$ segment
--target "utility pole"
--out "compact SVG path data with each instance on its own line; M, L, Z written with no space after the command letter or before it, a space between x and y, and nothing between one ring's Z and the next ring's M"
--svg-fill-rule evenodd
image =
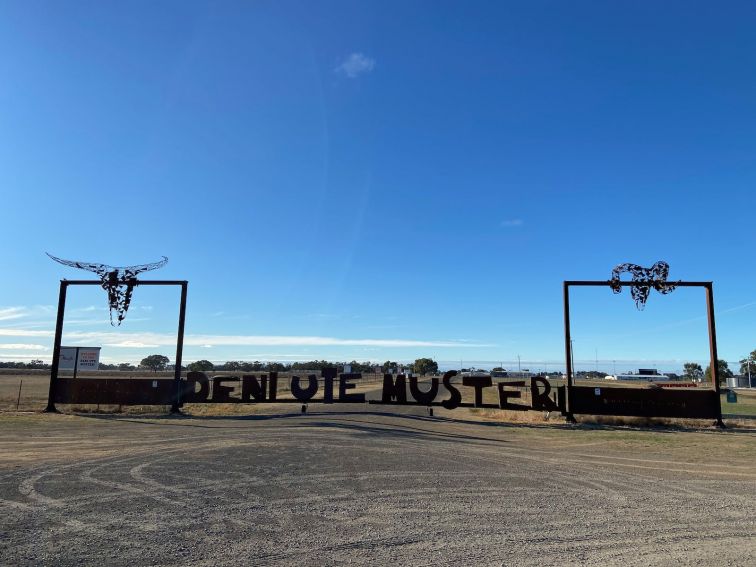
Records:
M521 372L521 367L520 356L518 353L517 357L518 361L518 372Z

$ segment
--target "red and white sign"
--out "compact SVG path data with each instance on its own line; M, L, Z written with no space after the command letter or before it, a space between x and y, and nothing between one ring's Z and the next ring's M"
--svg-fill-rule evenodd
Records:
M99 360L101 347L61 347L60 354L59 369L73 370L76 363L77 370L99 370Z

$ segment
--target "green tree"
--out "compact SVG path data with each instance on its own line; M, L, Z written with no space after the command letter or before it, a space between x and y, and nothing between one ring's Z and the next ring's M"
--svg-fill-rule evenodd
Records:
M718 370L720 381L733 376L732 370L731 372L726 361L719 359L718 362ZM711 369L709 364L705 370L704 375L705 381L712 381L711 373Z
M201 372L211 371L214 369L214 365L209 361L205 359L193 362L188 365L188 371Z
M141 360L140 365L142 367L147 368L155 372L165 370L169 362L169 358L165 356L157 354L153 354Z
M683 368L684 372L683 373L686 379L694 380L702 378L704 376L704 372L700 364L693 362L684 363Z
M438 364L433 360L429 358L419 358L421 359L416 359L413 365L413 372L420 375L433 374L438 372Z
M389 361L388 360L382 365L382 369L384 373L388 373L391 369L392 370L396 371L398 368L398 364L397 362Z
M748 375L750 370L751 375L752 374L756 373L756 349L750 353L748 357L739 361L740 363L740 375Z
M136 370L136 368L133 364L127 363L121 363L119 364L118 365L118 370L121 371L131 371Z

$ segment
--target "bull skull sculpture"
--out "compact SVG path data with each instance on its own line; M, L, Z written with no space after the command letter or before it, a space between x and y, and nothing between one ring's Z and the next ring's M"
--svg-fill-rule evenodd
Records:
M631 274L633 282L640 282L642 285L631 286L631 296L635 302L638 309L643 311L651 289L652 288L662 294L667 294L673 291L677 287L675 283L667 283L667 279L669 271L669 263L662 261L658 261L650 268L645 268L635 264L629 263L625 263L618 265L612 270L611 287L614 293L620 293L622 288L620 284L620 274L627 272Z
M132 298L133 289L137 284L136 276L140 273L161 268L167 263L168 259L164 255L160 261L148 264L122 267L116 267L103 264L65 260L46 253L53 260L64 265L90 271L98 275L102 281L101 286L108 294L111 326L119 326L124 319ZM114 322L114 312L117 314Z

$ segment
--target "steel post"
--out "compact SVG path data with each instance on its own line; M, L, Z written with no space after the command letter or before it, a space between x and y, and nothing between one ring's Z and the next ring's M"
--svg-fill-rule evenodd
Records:
M60 284L59 297L53 353L52 365L50 379L48 398L48 403L45 412L54 413L58 412L55 406L55 395L59 369L60 355L66 298L68 283L66 280L61 280Z
M576 421L570 407L570 394L573 383L572 374L573 376L573 367L572 363L570 323L569 294L569 282L563 282L564 314L565 346L566 373L565 392L565 416L568 422L574 423Z
M174 389L175 397L171 409L171 413L175 414L180 413L181 401L181 371L185 323L187 294L188 288L188 282L185 281L181 283L181 291L180 308L177 339L177 344L175 362L174 383L175 387Z
M717 403L717 418L714 424L723 429L725 426L722 420L720 389L720 380L717 348L715 319L713 297L713 284L709 281L705 287L707 308L710 351L710 367Z

